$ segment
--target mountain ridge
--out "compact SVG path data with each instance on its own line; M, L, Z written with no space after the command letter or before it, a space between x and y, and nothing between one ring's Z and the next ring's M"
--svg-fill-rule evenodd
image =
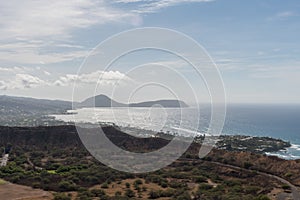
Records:
M60 111L67 110L72 108L72 102L68 101L58 100L40 99L28 97L20 97L14 96L0 95L0 108L13 111L14 110L21 110L27 113L44 112L49 112L51 111L55 112Z
M105 95L101 94L96 96L85 99L85 100L78 104L78 106L82 108L83 107L145 107L160 106L168 108L190 107L183 101L169 99L157 100L147 101L135 103L131 103L127 104L118 102L112 99Z
M48 112L55 113L72 109L72 103L75 108L94 107L151 107L155 105L165 107L174 107L172 108L181 107L189 107L184 101L168 99L156 100L147 101L127 104L118 102L112 99L105 95L101 94L96 96L88 98L81 102L74 102L62 100L41 99L29 97L10 96L4 95L0 95L0 108L7 110L14 111L12 110L17 110L21 111L25 113L34 113L41 112L43 113Z

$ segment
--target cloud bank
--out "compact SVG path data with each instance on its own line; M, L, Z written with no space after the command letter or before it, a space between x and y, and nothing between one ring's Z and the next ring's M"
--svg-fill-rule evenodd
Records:
M40 68L35 68L35 75L32 69L23 67L14 67L12 68L0 68L1 76L0 86L0 90L11 90L28 89L32 88L48 86L48 87L55 86L65 87L68 86L73 86L76 81L76 85L96 85L97 83L103 86L121 84L129 84L135 82L131 78L122 73L118 71L97 71L80 75L72 74L61 75L54 79L50 76L51 73Z

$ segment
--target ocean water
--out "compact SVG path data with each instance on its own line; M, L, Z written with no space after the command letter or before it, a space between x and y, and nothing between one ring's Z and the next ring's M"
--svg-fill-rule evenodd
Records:
M292 146L286 150L270 153L268 154L273 155L287 159L300 159L300 105L257 105L235 104L227 106L226 118L223 129L222 134L231 135L266 136L282 139L291 142ZM120 126L127 127L133 127L157 131L163 131L176 132L179 130L185 130L178 132L185 134L195 133L204 134L208 128L210 120L210 107L206 105L200 105L200 112L194 108L177 109L169 108L165 109L159 108L116 108L112 109L108 108L85 108L73 111L77 113L75 116L76 121L85 122L93 122L113 123ZM74 121L73 115L55 115L56 119L67 121Z
M274 155L286 159L300 159L300 105L232 105L228 106L228 110L225 125L223 131L224 134L238 134L256 136L267 136L282 139L289 142L293 145L291 147L284 151L269 153L269 155Z

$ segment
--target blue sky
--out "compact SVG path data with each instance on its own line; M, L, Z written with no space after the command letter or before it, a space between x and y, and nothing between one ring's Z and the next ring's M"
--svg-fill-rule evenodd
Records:
M164 0L160 1L156 0L145 1L141 0L128 0L106 1L102 0L52 1L38 1L30 0L21 2L16 0L0 2L0 94L57 99L72 99L72 79L85 57L96 45L110 36L129 29L144 27L160 27L173 29L188 35L194 39L206 49L216 63L223 77L228 101L243 103L299 103L300 97L298 90L300 83L300 19L300 2L296 0L254 0L250 1L230 0ZM114 78L121 77L126 71L121 67L105 74ZM85 98L84 94L78 100ZM159 93L156 98L160 98Z

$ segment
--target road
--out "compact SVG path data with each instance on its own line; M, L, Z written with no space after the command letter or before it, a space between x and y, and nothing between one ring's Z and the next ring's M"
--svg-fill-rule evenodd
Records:
M263 172L259 171L255 171L257 174L271 178L275 179L287 185L291 188L292 196L294 200L300 200L300 193L297 187L297 186L294 185L287 180L284 179L278 176ZM203 161L205 162L212 163L217 165L234 169L247 171L249 172L253 171L252 170L232 165L222 163L213 161ZM196 161L193 159L179 159L181 160L192 161Z
M256 171L258 175L266 176L271 178L276 179L286 185L290 186L292 192L292 196L294 200L300 200L300 194L298 188L294 185L288 181L278 176L270 174L264 172ZM250 170L243 168L231 165L221 163L217 162L211 162L218 165L232 168L240 170L252 171Z

